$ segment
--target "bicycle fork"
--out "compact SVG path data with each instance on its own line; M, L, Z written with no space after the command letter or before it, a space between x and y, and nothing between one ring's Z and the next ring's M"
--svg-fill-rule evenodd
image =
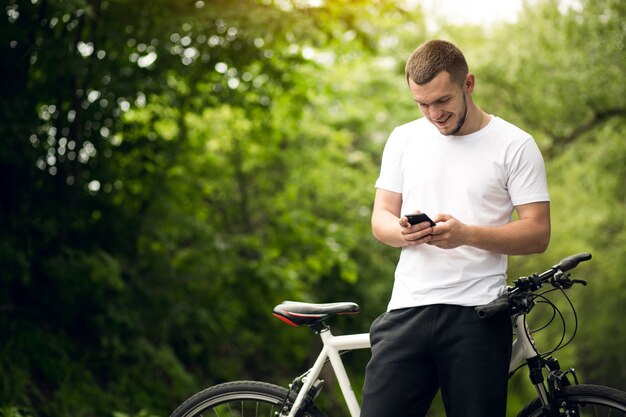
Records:
M566 371L561 370L557 359L551 357L544 359L536 350L534 341L526 324L523 315L518 315L514 321L514 331L517 337L513 347L510 370L514 369L515 365L524 357L529 369L529 377L536 390L545 411L545 415L550 417L569 416L574 417L579 415L578 410L569 408L568 403L561 403L561 393L564 386L572 385L567 375L572 376L575 385L579 383L575 372L573 368ZM544 374L544 370L547 370L547 386Z

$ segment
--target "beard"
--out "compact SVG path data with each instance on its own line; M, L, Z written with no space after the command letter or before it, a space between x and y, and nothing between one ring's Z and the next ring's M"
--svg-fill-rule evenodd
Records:
M464 124L466 121L468 111L467 102L465 95L463 95L463 114L459 119L455 127L448 133L443 133L448 136L452 136L459 132L462 128Z

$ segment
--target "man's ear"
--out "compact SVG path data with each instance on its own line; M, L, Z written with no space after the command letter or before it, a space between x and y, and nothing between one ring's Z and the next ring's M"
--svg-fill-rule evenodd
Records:
M475 85L475 79L474 74L469 73L466 77L464 84L464 88L468 93L472 93L474 89Z

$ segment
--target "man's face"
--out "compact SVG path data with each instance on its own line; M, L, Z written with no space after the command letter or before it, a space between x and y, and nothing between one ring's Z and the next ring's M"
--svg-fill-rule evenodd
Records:
M468 109L467 102L467 94L471 93L473 86L473 79L469 75L463 87L458 84L451 81L448 72L444 71L436 76L433 80L420 86L409 79L409 85L414 99L425 117L444 135L464 135Z

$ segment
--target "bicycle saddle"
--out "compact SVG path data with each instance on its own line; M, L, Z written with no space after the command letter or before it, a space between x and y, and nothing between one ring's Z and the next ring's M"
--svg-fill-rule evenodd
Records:
M316 327L331 317L338 314L355 314L359 312L360 308L356 303L350 302L322 303L324 304L309 303L290 301L285 301L275 307L273 311L273 315L284 322L295 327L306 325L312 327Z

